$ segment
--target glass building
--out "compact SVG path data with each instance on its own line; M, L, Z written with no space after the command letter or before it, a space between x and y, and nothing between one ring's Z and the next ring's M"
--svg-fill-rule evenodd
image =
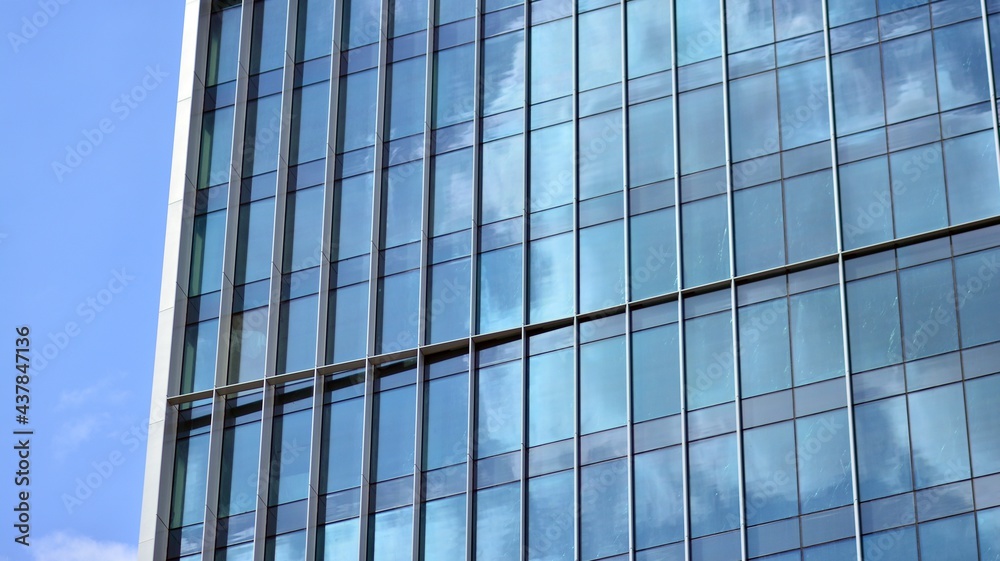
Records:
M1000 561L1000 195L997 106L1000 45L999 0L187 0L140 552L141 561L843 561Z

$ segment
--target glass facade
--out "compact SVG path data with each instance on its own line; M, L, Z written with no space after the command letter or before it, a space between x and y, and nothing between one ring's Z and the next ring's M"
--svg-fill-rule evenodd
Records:
M164 536L149 561L603 561L1000 561L1000 186L997 113L1000 65L1000 1L991 0L220 0L202 5L198 86L182 230L179 327L172 339L166 429L157 506Z

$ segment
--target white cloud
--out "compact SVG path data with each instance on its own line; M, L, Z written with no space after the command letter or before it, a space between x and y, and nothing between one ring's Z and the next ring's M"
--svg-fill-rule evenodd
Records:
M135 561L138 555L137 548L129 544L107 541L99 541L83 536L70 535L62 532L58 532L38 539L29 547L35 561Z
M58 460L62 461L71 456L85 444L97 435L100 429L107 425L110 417L109 413L96 413L75 418L63 424L54 439L54 452Z

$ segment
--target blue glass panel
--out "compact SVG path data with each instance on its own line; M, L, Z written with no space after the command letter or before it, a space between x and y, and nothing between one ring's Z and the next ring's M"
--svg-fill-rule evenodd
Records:
M909 526L888 531L864 536L863 545L864 559L878 559L882 561L910 561L918 559L915 527ZM880 0L880 4L885 3Z
M400 37L426 28L428 2L419 0L393 0L388 3L389 13L389 37Z
M970 478L969 448L962 386L958 384L909 394L909 415L911 432L914 478L916 488L923 488Z
M844 241L846 250L893 239L893 228L892 199L886 157L884 156L840 166L840 183Z
M372 475L376 481L383 481L413 473L414 464L415 389L413 385L381 392L376 395L373 408L373 417L376 430L373 441Z
M610 7L580 14L578 18L578 72L579 80L578 89L582 91L622 81L621 26L621 12L618 4Z
M388 65L387 73L387 97L385 121L389 139L401 138L422 132L424 128L425 57L421 56Z
M284 263L283 272L297 271L320 265L321 259L323 206L324 188L320 186L289 193L286 199L286 217L283 259Z
M793 378L796 386L841 376L845 373L844 362L840 293L838 287L831 287L790 297Z
M470 260L466 258L436 265L431 268L428 281L430 285L428 299L426 303L428 339L431 343L447 341L469 336L470 330L470 297L471 268Z
M781 298L772 301L741 307L739 311L740 371L742 393L744 397L751 397L791 387L791 357L789 341L788 314L787 299Z
M889 124L929 114L937 111L937 91L933 69L930 63L934 57L930 32L882 43L883 54L887 117Z
M414 347L417 345L419 289L419 271L414 270L382 278L379 283L378 305L379 317L376 347L380 353L389 353Z
M528 484L528 511L527 560L532 561L570 561L574 559L574 483L572 470L531 479Z
M978 531L980 542L980 555L981 561L996 561L1000 560L1000 508L996 508L989 510L979 512L977 516L978 520Z
M271 262L274 215L274 198L254 202L248 205L241 205L237 238L237 246L235 284L239 285L263 279L269 278L271 273Z
M379 40L380 13L380 0L347 0L343 6L343 31L341 36L342 46L344 50L374 43Z
M535 323L568 316L574 312L574 258L573 233L568 233L532 241L529 247L530 270L529 275L529 321Z
M435 53L434 93L432 127L439 128L469 120L472 116L474 107L474 93L473 88L474 78L473 65L475 52L473 45L469 44Z
M876 13L875 0L830 0L828 6L829 18L831 26L837 26L864 19L874 17Z
M737 445L735 435L732 434L692 443L689 448L689 472L690 486L691 532L694 538L733 529L739 526L739 498L737 464Z
M476 3L470 0L436 0L436 17L438 25L454 22L467 18L471 18L475 15Z
M803 513L816 512L852 503L853 496L851 459L848 420L846 409L812 416L796 420L796 441L799 471L800 508Z
M850 283L847 288L848 312L851 363L853 371L857 372L898 363L902 360L897 290L895 275L890 274L864 279Z
M255 0L253 14L253 27L251 35L251 43L249 73L255 74L282 67L285 59L285 38L287 14L287 0Z
M580 382L580 432L586 434L624 425L626 421L626 415L625 340L623 336L581 345Z
M934 30L935 60L938 78L938 91L940 98L940 110L944 111L989 99L989 87L983 33L982 21L970 21L963 23Z
M212 319L200 323L189 325L185 328L184 350L182 371L181 394L210 389L214 384L218 338L219 319Z
M592 560L626 552L629 547L628 476L628 466L625 459L583 467L581 471L581 544L582 560Z
M679 347L677 323L668 325L633 333L632 338L633 421L638 422L680 413Z
M178 440L175 452L170 519L170 528L178 528L199 523L204 520L206 490L208 469L209 435L204 434Z
M522 250L520 244L506 248L482 254L480 258L478 310L478 333L486 333L520 325L522 321Z
M196 216L193 223L190 278L187 293L191 297L220 290L222 283L222 270L223 248L225 236L226 212L218 211L203 215Z
M893 182L893 203L897 237L904 237L948 226L947 203L945 192L942 149L939 142L919 148L895 153L890 156Z
M369 531L368 561L407 561L412 559L412 507L406 507L373 515Z
M360 541L359 520L357 518L326 525L317 534L317 561L334 561L356 557L360 549L359 539Z
M681 172L685 174L700 171L725 164L724 139L724 123L723 96L721 86L714 86L682 94L679 99L679 116L681 151ZM703 4L698 0L688 0L692 4ZM712 5L710 1L704 5Z
M882 88L878 86L883 78L878 45L833 56L833 76L836 124L838 135L845 135L885 125L885 120Z
M737 274L746 274L767 269L785 264L784 215L781 183L773 183L734 192L734 209L735 217Z
M849 539L813 547L804 550L803 561L857 561L857 544L855 539Z
M902 322L904 341L904 353L907 360L919 358L958 349L957 323L952 267L950 261L942 261L900 271L899 278L901 292Z
M268 309L264 307L240 313L233 314L231 327L228 383L236 383L264 377L265 362Z
M292 105L292 123L290 135L289 160L290 165L311 161L325 157L328 151L327 144L327 134L330 97L329 82L322 82L294 90ZM372 130L371 136L373 137L374 101L366 108L354 106L352 108L362 112L356 126L360 129L366 127ZM374 95L374 73L370 71L371 77L371 95ZM369 111L370 120L365 120L365 110ZM373 143L373 138L366 144L358 144L359 147ZM352 98L357 105L365 103Z
M687 407L692 410L730 401L734 398L734 369L733 360L731 315L727 312L688 320L685 326L686 333L685 344L687 379Z
M520 485L515 483L478 491L476 495L476 561L504 561L517 558L520 552Z
M830 137L826 68L823 59L778 69L778 77L780 100L780 115L782 148L786 150L824 140Z
M424 406L425 421L423 427L424 433L423 437L424 449L423 459L425 470L430 470L463 462L467 459L468 425L466 421L468 410L468 374L462 374L429 381L425 389Z
M257 503L257 480L260 445L260 421L225 428L223 435L220 485L219 489L218 516L222 518L255 510Z
M309 454L304 452L309 448L311 439L312 410L306 409L274 417L272 429L270 481L268 489L270 505L283 504L307 498L309 489Z
M338 124L338 134L337 153L346 152L374 144L375 138L375 121L377 74L376 70L369 70L342 77L340 81L340 118Z
M972 514L921 524L919 528L920 553L922 559L932 559L936 561L960 561L977 559L977 548L976 521Z
M680 447L673 447L648 453L636 455L634 460L635 480L635 539L637 548L644 548L667 543L677 542L683 540L683 502L682 459Z
M1000 250L993 249L982 252L955 258L956 276L958 291L958 305L960 312L962 340L963 348L994 341L1000 340L1000 322L995 321L1000 315L1000 279L996 276L1000 269Z
M979 133L944 141L946 177L949 197L949 209L952 225L1000 214L1000 182L998 182L994 135L988 130Z
M422 561L464 561L466 557L466 505L465 494L429 502L422 506L421 533L421 544L422 548L421 557Z
M886 400L858 405L855 410L855 426L860 492L860 499L865 500L883 497L907 491L912 488L906 402L901 396Z
M654 101L636 105L629 108L629 176L630 186L638 186L670 178L674 176L672 98L664 98Z
M681 210L682 218L682 249L685 286L695 286L723 279L729 275L729 241L726 197L712 197L683 205Z
M276 368L278 373L293 372L316 367L316 335L318 307L318 298L315 294L282 303L280 307L277 361Z
M672 31L669 9L669 3L663 0L635 0L626 4L628 31L627 35L628 79L650 74L668 69L671 63L670 50Z
M524 84L524 35L523 30L487 39L483 44L483 115L490 115L524 106L525 97Z
M615 221L584 229L580 233L580 312L585 312L620 304L625 301L624 236L624 229L622 221Z
M676 291L678 283L677 274L675 209L669 208L632 217L631 221L630 252L630 266L631 298L635 300Z
M572 94L573 80L573 50L567 46L572 42L572 19L566 18L557 21L531 27L531 42L530 65L531 72L530 97L532 104Z
M363 399L358 398L325 405L323 416L323 428L320 479L320 493L328 493L358 487L361 482L364 406Z
M367 327L368 311L369 285L364 282L331 291L329 318L328 338L333 340L328 344L328 362L333 363L364 357L367 341L367 329L362 329L361 325Z
M235 80L237 76L240 31L242 12L240 6L212 14L210 21L209 42L207 58L206 86L212 86Z
M795 437L793 422L786 422L744 431L744 464L746 483L746 519L748 524L753 525L798 515L798 498L796 468L794 462L790 463L786 460L795 456Z
M580 200L612 192L621 190L624 183L623 153L624 135L621 109L581 119L579 127L579 180L578 187Z
M677 0L675 8L677 23L677 57L678 65L685 65L721 56L720 5L716 2L705 2L701 0Z
M232 170L231 165L234 118L234 107L228 107L206 113L202 119L202 130L199 161L199 176L198 189L229 182Z
M732 157L735 162L777 152L779 147L778 109L777 100L777 85L774 72L768 72L730 82L730 106Z
M332 40L333 0L298 0L298 23L296 37L296 61L304 61L331 54Z
M385 173L385 183L383 201L383 236L381 248L391 248L420 240L422 197L422 163L418 161L389 168Z
M266 97L248 101L243 156L243 176L248 177L272 171L277 169L281 119L281 95L271 95Z
M1000 433L996 429L1000 424L1000 408L996 407L996 396L1000 394L1000 376L992 376L966 382L966 398L969 436L971 447L973 475L978 476L1000 472Z
M559 206L571 202L573 195L573 170L574 130L571 122L531 132L530 204L533 211Z
M506 452L519 450L522 439L522 406L521 401L522 373L522 363L517 361L480 369L477 382L478 386L476 457L483 458Z
M339 182L334 189L334 223L331 260L341 260L369 253L372 246L371 236L372 196L372 174L365 174Z
M775 0L775 32L777 40L781 40L802 35L816 31L822 28L823 24L822 4L800 0Z
M529 415L528 432L528 445L534 446L571 437L574 433L574 404L572 399L566 399L574 385L574 358L572 349L566 349L537 356L531 357L529 363L528 411Z
M433 237L466 229L472 225L472 190L474 186L472 174L472 149L466 149L435 156L432 170L431 191L431 230Z
M481 223L485 224L521 215L524 208L523 179L524 175L524 143L523 136L518 135L487 143L482 145Z
M731 1L726 3L727 33L727 46L730 53L768 44L774 42L774 28L772 4L771 0L747 0L745 1Z

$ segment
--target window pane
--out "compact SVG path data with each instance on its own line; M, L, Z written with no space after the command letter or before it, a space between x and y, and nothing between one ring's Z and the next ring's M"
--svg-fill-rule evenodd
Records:
M344 28L341 41L343 42L342 49L348 49L370 44L379 41L380 0L346 0L343 5L343 24Z
M324 408L320 479L320 493L328 493L358 487L361 482L362 456L362 438L364 411L363 399L356 398L327 404Z
M425 417L423 441L424 445L424 470L430 470L463 462L467 459L468 427L467 419L468 413L468 375L465 373L445 378L429 381L425 391Z
M625 458L614 461L583 467L581 471L581 541L582 559L591 560L626 552L629 547L629 523L627 478L628 468Z
M419 293L419 271L415 270L386 277L380 280L379 303L379 321L376 347L380 353L388 353L415 347L417 343L417 333Z
M372 174L364 174L337 183L334 192L334 227L332 245L332 260L341 260L371 252Z
M329 106L329 82L323 82L294 90L293 98L292 121L290 136L289 163L292 165L311 161L325 157L327 153L327 137Z
M677 323L633 333L632 341L633 418L635 422L643 421L680 413L680 397L678 324Z
M946 177L949 197L949 209L952 225L1000 214L1000 192L998 179L994 136L991 131L984 131L979 133L944 141Z
M621 220L580 230L580 312L592 311L625 302L624 237L624 226Z
M800 507L802 513L816 512L849 504L853 501L853 483L850 452L849 429L846 409L795 420L796 426L800 492Z
M222 283L222 270L223 250L225 235L226 214L223 210L203 215L195 216L193 224L190 279L187 294L191 297L220 290Z
M794 516L799 513L798 506L797 478L795 464L787 461L795 456L795 438L793 422L786 422L745 431L744 437L744 454L746 485L747 508L746 515L748 524L753 525Z
M243 156L243 176L248 177L276 170L278 161L279 135L281 120L281 95L278 94L248 101Z
M187 326L185 331L184 354L182 372L181 393L189 393L212 388L215 382L215 372L217 355L219 319L214 319Z
M406 507L395 510L379 513L372 516L373 522L370 526L369 561L409 561L412 557L412 507Z
M625 337L621 336L587 344L581 346L580 371L580 428L582 435L625 425L626 419Z
M373 444L372 472L376 481L382 481L413 473L414 465L415 389L413 385L406 387L380 392L375 397L373 411L374 424L377 428Z
M531 58L530 63L531 73L530 96L532 104L572 94L573 56L572 50L566 47L572 42L572 19L566 18L557 21L531 27Z
M848 284L848 311L851 365L854 373L893 364L899 363L902 358L898 309L898 300L895 275L889 274L856 281Z
M483 44L483 115L490 115L524 106L524 37L523 30L486 39Z
M374 69L345 76L340 79L340 101L337 149L338 153L346 152L375 144L375 111L377 100L376 90L377 82L377 73Z
M389 12L389 37L397 37L418 31L426 28L428 2L425 0L393 0L388 4Z
M286 220L284 240L284 263L283 272L291 272L318 266L322 257L322 228L324 188L319 186L289 193L286 199Z
M893 239L893 205L886 157L882 156L855 163L840 166L840 185L845 249L851 249ZM920 200L921 207L924 201Z
M680 94L679 116L681 151L681 172L686 174L704 170L723 165L725 161L723 93L720 85ZM711 6L715 3L698 0L682 0L686 4ZM679 10L682 2L678 2Z
M257 480L260 444L260 421L225 428L223 436L218 512L219 519L254 510L257 504Z
M890 124L937 112L937 91L933 69L930 64L934 57L930 32L882 43L884 67L887 119Z
M436 0L437 9L436 14L437 24L442 25L475 16L476 3L471 0Z
M947 386L909 394L909 414L912 444L914 479L916 488L923 488L965 479L971 477L963 389L959 383Z
M203 434L178 440L175 452L170 520L170 528L178 528L199 523L204 520L208 466L209 434Z
M367 343L367 337L369 284L365 282L331 291L331 296L329 316L328 336L332 341L328 348L329 362L334 363L357 358L364 356Z
M478 491L476 495L476 561L506 561L519 558L520 552L520 485L515 483Z
M989 510L978 512L978 524L980 543L980 553L982 561L995 561L1000 558L1000 507Z
M733 400L735 395L731 317L730 312L725 312L688 320L685 325L685 347L687 379L687 408L691 410L718 404Z
M680 447L674 447L637 455L634 460L635 478L635 540L637 548L644 548L683 540L683 496L682 469L683 463Z
M422 163L418 161L389 168L385 173L385 183L383 201L383 234L382 248L392 248L420 240L421 228L422 188Z
M996 396L1000 395L1000 375L966 382L967 414L971 447L973 474L977 476L1000 472L1000 431L995 430L1000 424L1000 408L996 408Z
M777 103L777 85L774 72L768 72L730 82L730 105L732 156L735 162L776 152L779 148L778 108Z
M838 287L831 287L790 297L793 378L796 386L833 378L844 375L844 360L840 294Z
M278 373L293 372L316 367L316 350L318 299L315 295L295 299L281 304L279 324L279 337L276 369Z
M893 181L893 203L897 237L904 237L948 226L947 203L945 192L942 149L939 142L919 148L895 153L890 156Z
M942 261L900 271L899 276L901 295L903 334L905 338L904 349L906 360L920 358L958 349L957 322L952 267L950 261Z
M573 201L574 131L572 123L566 123L531 132L531 144L530 175L531 209L535 211L554 207L569 203Z
M296 61L304 61L331 54L332 40L333 0L299 0L298 7L298 27L296 37Z
M621 13L618 5L602 9L583 13L578 16L579 81L578 89L582 91L622 81L621 64L622 60L621 45Z
M472 224L472 190L474 186L472 174L472 148L436 156L433 161L431 185L431 228L433 237L468 229Z
M721 56L720 5L716 2L706 2L702 0L677 0L675 6L677 22L677 57L678 65L685 65Z
M239 313L233 315L230 342L229 369L228 379L229 383L235 383L262 378L264 376L265 362L268 309L265 307Z
M481 255L479 276L480 288L478 307L479 314L478 333L486 333L520 325L522 321L522 247L518 245L490 252Z
M836 124L838 135L845 135L885 125L883 97L881 85L882 75L879 48L877 45L833 56L833 75ZM831 18L833 10L831 2Z
M670 50L672 30L668 2L664 0L635 0L626 4L628 29L627 38L628 68L628 79L666 70L671 67Z
M919 540L922 559L933 559L937 561L960 561L977 559L977 546L976 521L973 514L949 518L942 520L921 524L919 528Z
M572 470L533 479L528 482L528 561L570 561L574 559L574 486Z
M830 0L828 9L830 22L830 26L836 26L876 16L875 0Z
M876 558L885 561L911 561L918 558L916 542L916 533L914 525L903 528L864 536L863 543L864 559Z
M481 223L486 224L521 215L524 208L524 142L522 134L487 143L482 145Z
M206 86L212 86L237 79L237 61L239 49L239 41L242 11L240 7L235 7L217 12L212 14L210 22L209 42L207 59Z
M934 30L935 60L938 78L938 89L940 97L940 110L944 111L989 99L989 87L983 36L983 26L981 21L970 21L940 29Z
M258 280L270 278L273 239L274 207L274 199L270 198L241 206L240 211L237 240L235 284L240 285Z
M529 321L535 323L568 316L574 312L574 258L573 233L567 233L530 242L529 248L530 272L529 283L530 306L529 313Z
M520 360L481 369L477 381L478 387L476 457L483 458L519 449L522 441L521 403L522 369Z
M389 139L395 139L423 132L424 126L424 84L426 65L425 58L421 56L388 65L387 73L387 96L385 121Z
M311 431L312 413L311 409L276 416L273 421L270 463L269 505L283 504L307 498L309 487L309 451L311 440ZM311 393L304 399L311 399Z
M835 207L833 188L832 173L828 170L801 176L784 181L786 214L786 234L788 250L788 262L792 263L837 252Z
M908 491L912 488L910 461L910 448L907 423L906 400L901 396L892 399L857 405L855 411L855 431L857 442L858 467L861 499L866 500L883 497Z
M285 56L285 37L287 14L287 0L258 0L254 2L253 15L253 28L251 38L250 65L249 72L255 74L283 67Z
M776 182L758 187L736 191L734 195L734 205L736 237L737 274L746 274L767 269L785 264L784 215L781 184Z
M619 109L579 120L579 196L581 200L621 190L624 183L623 152L624 141L622 113Z
M422 561L464 561L466 557L466 506L465 495L460 495L426 503L422 508L421 531Z
M631 244L630 265L631 299L637 300L677 290L676 223L674 207L632 217L630 237Z
M471 269L470 260L466 258L432 266L429 277L430 291L427 304L427 324L429 342L442 342L469 336L470 330L470 289Z
M466 45L435 53L434 98L432 127L438 128L472 119L474 105L473 101L474 53L473 45Z
M664 98L654 101L635 105L629 108L629 140L630 186L637 186L672 178L674 174L673 147L673 121L672 98Z
M729 245L727 200L723 195L684 204L681 209L682 217L682 237L684 264L684 285L690 287L720 280L729 276Z
M199 178L198 189L230 182L234 118L234 107L228 107L205 113L202 119L202 131L199 161Z
M529 381L528 396L529 404L528 445L533 446L572 437L574 433L574 402L566 397L574 386L574 368L573 351L568 349L531 357L529 361Z
M359 521L357 518L327 525L317 533L317 561L337 561L341 559L348 559L357 557L360 549L359 539L360 541Z
M826 73L826 67L823 59L778 69L782 149L789 149L828 139L830 135Z
M778 40L795 37L821 29L823 24L822 11L822 5L817 3L799 0L775 0L775 7L776 35Z
M691 523L691 533L694 538L737 528L739 524L739 498L737 464L737 448L735 435L731 434L690 444L689 449L689 463Z
M788 305L784 297L772 301L741 307L739 311L740 371L742 393L744 397L751 397L791 387L791 356L788 329Z

